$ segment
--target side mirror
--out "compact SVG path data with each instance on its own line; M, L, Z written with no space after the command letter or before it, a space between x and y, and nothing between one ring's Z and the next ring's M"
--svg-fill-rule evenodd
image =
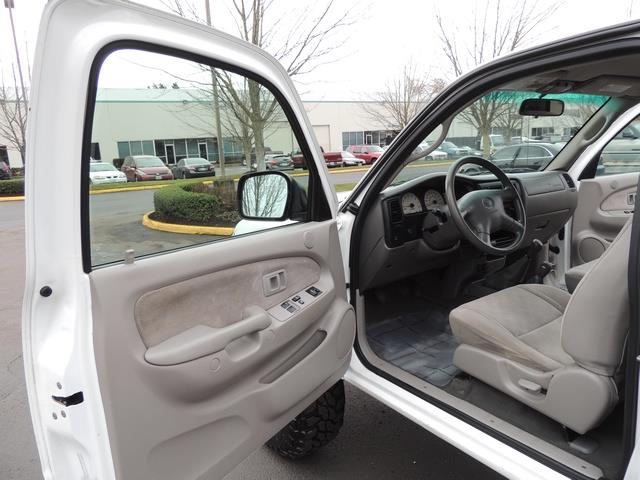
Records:
M282 221L290 218L292 189L290 178L281 172L276 171L249 172L239 179L237 200L239 213L241 218L251 220L261 220Z
M546 116L559 116L563 114L564 110L564 101L555 99L533 98L535 99L525 99L521 104L519 110L519 114L523 116L545 117Z

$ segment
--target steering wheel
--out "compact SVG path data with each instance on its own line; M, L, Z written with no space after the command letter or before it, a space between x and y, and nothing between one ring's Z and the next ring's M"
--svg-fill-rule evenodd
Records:
M503 171L494 164L480 157L469 156L460 159L451 165L448 171L445 182L445 191L447 203L451 217L461 233L470 243L485 253L497 255L504 255L516 251L522 243L526 229L526 218L525 209L520 194ZM476 190L468 193L458 200L455 194L455 180L462 166L472 164L487 170L496 176L502 185L501 189L486 189ZM508 245L500 247L495 246L491 241L491 234L501 230L512 232L515 237ZM505 211L504 201L512 201L515 207L515 213L513 217Z

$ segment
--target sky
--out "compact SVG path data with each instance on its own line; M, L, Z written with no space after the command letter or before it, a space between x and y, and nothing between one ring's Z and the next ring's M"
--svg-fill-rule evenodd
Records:
M468 33L473 10L482 11L488 0L335 0L333 13L337 15L348 10L353 24L339 32L330 40L335 47L325 64L320 65L311 72L296 79L296 85L304 100L364 100L384 89L386 84L394 79L408 62L412 62L426 76L452 79L437 33L435 12L440 11L448 28L460 39ZM633 19L640 19L640 0L565 0L551 18L537 28L538 34L527 46L553 41L561 38ZM34 56L41 12L46 2L42 0L15 0L13 13L21 59L24 70ZM318 0L307 2L303 0L273 0L268 19L272 22L279 21L273 43L277 44L289 30L301 27L298 23L306 8L317 8L325 3ZM9 19L9 11L0 5L0 71L6 79L15 60L15 55ZM237 30L230 14L230 0L210 0L214 27L235 34ZM165 10L172 0L140 0L139 3ZM189 2L200 16L204 17L204 0L182 0ZM506 9L512 4L511 0L502 0ZM531 0L541 5L552 0Z

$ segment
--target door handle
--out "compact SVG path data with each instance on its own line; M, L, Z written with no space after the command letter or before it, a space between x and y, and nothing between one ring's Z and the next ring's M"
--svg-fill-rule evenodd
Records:
M273 272L269 273L263 276L263 292L265 296L270 296L275 294L283 290L287 287L287 276L286 271L283 269Z
M271 325L271 318L266 311L258 307L249 307L245 311L248 316L242 320L221 328L216 328L205 325L197 325L148 349L145 354L145 360L152 364L162 366L174 365L198 359L223 350L231 343L240 338L265 329Z

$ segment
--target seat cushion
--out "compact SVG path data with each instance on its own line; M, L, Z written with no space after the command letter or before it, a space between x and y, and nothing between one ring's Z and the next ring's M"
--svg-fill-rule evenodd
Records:
M551 371L573 363L573 359L561 348L561 327L563 314L571 297L566 291L548 285L526 284L506 289L465 304L455 309L450 313L449 320L453 332L459 342L492 351L525 365L544 371Z

